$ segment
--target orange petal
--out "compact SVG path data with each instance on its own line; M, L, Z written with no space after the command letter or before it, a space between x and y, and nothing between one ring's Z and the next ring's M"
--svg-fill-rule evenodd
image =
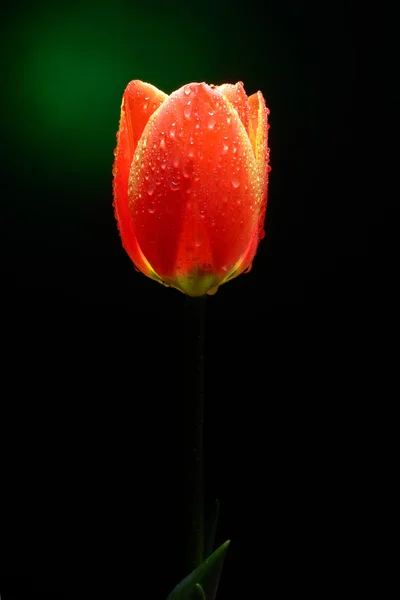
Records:
M250 134L250 138L255 156L257 161L262 188L262 201L259 214L259 232L260 240L264 235L264 222L267 203L267 194L269 174L270 169L269 162L270 152L268 146L268 131L269 127L268 122L269 109L266 106L263 94L259 91L248 98L250 113L250 121L249 126Z
M244 89L242 81L235 84L224 84L217 87L216 89L225 96L230 103L236 110L248 134L249 132L249 109L248 98Z
M157 276L143 255L139 246L132 225L128 205L128 188L129 174L134 153L143 131L150 117L164 101L168 96L150 84L136 80L129 83L123 95L119 128L117 135L117 144L113 169L113 189L115 216L118 224L123 246L134 263L140 270L150 277L159 280Z

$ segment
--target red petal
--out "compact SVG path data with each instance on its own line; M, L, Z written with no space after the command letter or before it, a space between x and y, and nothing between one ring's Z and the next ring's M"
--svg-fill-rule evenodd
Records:
M140 247L155 271L164 279L172 283L181 277L196 273L202 278L208 274L221 280L239 259L248 246L257 222L261 191L256 162L250 141L235 110L220 92L203 83L193 83L182 88L169 97L146 126L135 153L130 178L130 207L132 220Z
M249 132L249 109L248 98L244 89L242 81L235 84L224 84L217 87L217 90L224 95L231 104L236 110L248 134Z
M260 240L264 235L264 222L267 203L267 194L269 174L270 169L269 162L270 152L268 146L268 128L269 130L268 119L269 111L265 103L262 93L259 91L248 98L250 112L250 137L254 152L257 161L262 188L262 203L259 216L259 230Z
M136 266L148 276L157 278L144 257L138 245L136 237L132 227L128 205L128 186L129 174L135 149L149 118L168 96L151 85L137 80L129 83L123 95L119 128L117 135L117 144L113 169L114 180L113 185L115 216L117 220L123 246Z

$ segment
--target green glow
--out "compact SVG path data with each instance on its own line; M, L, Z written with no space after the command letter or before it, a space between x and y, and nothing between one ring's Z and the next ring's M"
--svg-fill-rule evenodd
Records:
M122 94L127 83L135 78L150 82L168 94L188 81L218 79L214 60L219 37L209 28L212 24L196 20L196 35L207 41L200 44L201 50L193 54L193 26L190 15L181 11L172 12L167 6L153 11L135 3L128 5L118 1L103 6L98 3L82 8L55 7L49 4L18 15L10 22L8 33L10 47L15 49L10 72L12 88L17 91L9 108L19 119L9 122L6 134L13 149L24 153L26 170L39 179L45 178L47 182L64 181L67 187L101 177L111 186L111 169Z

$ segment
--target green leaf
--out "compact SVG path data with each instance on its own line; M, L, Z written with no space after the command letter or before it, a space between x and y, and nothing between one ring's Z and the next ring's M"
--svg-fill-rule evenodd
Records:
M201 585L197 583L195 586L195 589L197 593L199 599L202 600L206 600L206 597L203 589Z
M215 600L222 568L226 552L230 544L230 540L227 540L200 565L194 570L182 581L177 585L166 600L199 600L200 587L206 600Z

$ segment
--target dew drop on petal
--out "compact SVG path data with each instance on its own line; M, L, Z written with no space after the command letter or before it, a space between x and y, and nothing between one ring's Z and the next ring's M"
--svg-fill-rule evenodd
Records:
M165 140L163 137L160 142L160 148L161 150L165 150L166 148Z
M234 188L238 188L240 185L240 179L238 175L236 173L232 175L231 181L232 185Z
M184 164L182 170L183 175L185 178L189 178L191 175L193 170L193 166L192 163L188 162Z
M225 265L221 268L226 272L230 271L233 267L235 265L230 264L232 265Z
M173 166L176 168L180 167L179 166L180 159L179 155L176 155L173 160Z
M184 89L184 93L185 95L189 95L191 93L191 89L189 85L186 85Z
M184 111L184 114L185 118L190 119L191 115L192 108L190 100L187 105L185 107L183 113Z
M152 196L155 190L155 187L152 185L150 185L147 190L148 195L151 196Z
M170 185L170 189L173 191L178 191L180 187L180 186L179 182L172 180L171 179Z
M155 212L155 204L156 203L152 202L148 205L148 211L151 215L152 214Z

